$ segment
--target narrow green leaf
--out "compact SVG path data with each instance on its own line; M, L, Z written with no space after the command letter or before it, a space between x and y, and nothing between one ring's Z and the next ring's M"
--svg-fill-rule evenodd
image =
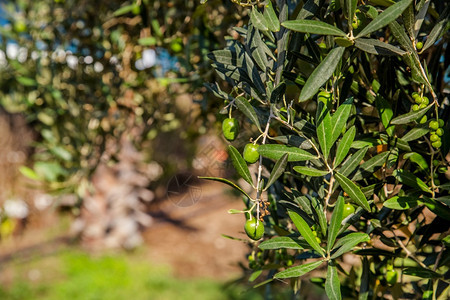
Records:
M423 22L428 10L429 5L431 2L431 0L423 0L416 6L416 10L418 10L418 12L415 17L414 36L416 38L419 32Z
M391 124L396 125L406 124L416 120L422 117L434 104L432 103L426 107L420 110L416 111L412 111L405 114L399 116L393 119L392 118Z
M402 15L402 18L406 29L410 37L413 38L415 37L414 30L414 26L415 20L413 3L411 3L404 11Z
M113 16L117 16L116 17L130 12L134 9L135 5L136 4L130 4L132 5L127 5L120 8L116 10L113 14Z
M266 190L282 175L285 171L287 165L288 159L288 155L286 152L277 162L274 167L270 175L267 183L265 186L264 190Z
M428 170L429 168L428 164L426 160L423 156L418 153L415 152L412 152L404 154L403 158L405 159L409 159L412 162L418 165L421 170Z
M310 272L320 266L323 262L324 261L317 261L315 262L309 263L289 268L276 274L275 274L274 278L281 279L286 278L299 277Z
M361 280L360 289L358 297L358 300L367 300L368 298L369 293L370 265L369 261L366 256L365 258L364 256L362 263L362 269Z
M296 129L302 132L308 136L315 136L316 132L316 127L312 124L305 120L302 120L298 121L293 124L295 128Z
M387 25L397 19L410 4L412 0L402 0L387 8L377 17L364 28L356 37L357 38L365 36Z
M369 148L370 147L366 146L360 149L347 160L344 162L339 170L340 174L344 176L349 176L359 165L359 164L364 157Z
M352 26L352 22L354 18L357 5L358 0L346 0L346 2L345 2L347 10L348 26Z
M321 21L311 20L293 20L289 21L284 21L281 25L288 29L298 32L301 32L313 34L328 35L345 37L346 33L336 27L329 24Z
M330 222L330 225L328 229L328 234L327 247L326 249L328 253L333 246L340 228L343 218L344 198L341 196L339 196L335 206L333 212Z
M258 247L263 250L280 249L292 249L299 250L308 249L310 248L309 244L304 241L297 238L290 237L286 236L281 237L280 235L279 237L275 237L269 240L267 240L261 243Z
M333 115L331 119L332 128L331 129L332 137L331 142L331 146L333 145L340 135L347 123L348 118L352 109L353 97L351 97L341 104Z
M321 202L321 201L314 197L311 197L311 203L315 213L315 218L318 220L321 232L322 232L323 236L326 236L327 230L327 220L324 208Z
M416 197L403 197L395 196L383 202L383 206L384 206L391 209L398 210L406 210L417 206L422 202Z
M325 256L325 254L323 250L317 241L315 235L313 235L311 228L306 222L300 215L293 211L288 211L289 217L290 217L296 227L299 231L302 236L309 245L320 254L320 255Z
M235 99L235 103L239 110L256 125L261 132L262 132L258 117L253 107L246 98L242 97L238 97Z
M440 274L429 269L421 268L423 267L408 267L410 268L406 268L403 270L403 274L406 275L414 276L422 278L441 278L442 276Z
M329 171L319 170L315 169L311 167L303 166L296 166L292 168L298 173L313 177L317 177L324 176L329 173Z
M304 150L294 147L287 146L278 144L266 144L258 146L258 150L259 154L263 156L271 159L278 160L285 154L289 154L288 160L289 162L298 161L313 160L318 158L318 157Z
M16 77L17 82L24 86L36 86L37 84L36 80L32 78L20 76L18 77Z
M237 51L231 50L226 49L224 50L220 50L212 51L211 53L207 54L207 57L215 62L227 65L231 65L237 67L242 67L243 65L243 58L242 54L235 52Z
M362 164L359 166L358 170L355 174L351 179L353 181L358 181L366 177L371 176L375 171L376 170L384 164L385 164L388 157L390 153L389 151L385 151L385 152L380 153L366 161Z
M375 99L375 104L381 119L382 123L386 130L389 135L392 136L394 130L394 126L390 127L389 126L393 116L393 112L390 104L389 103L385 98L378 94Z
M337 166L344 160L348 153L351 147L351 145L354 140L356 134L356 130L355 126L353 126L348 130L346 131L343 137L339 143L337 148L335 161L333 166Z
M395 38L407 52L411 53L415 52L415 48L411 40L408 36L404 29L405 28L398 23L398 22L394 21L389 24L389 27L391 31Z
M240 187L234 183L226 179L217 177L208 177L200 176L197 178L202 179L216 181L224 183L234 188L240 192L248 198L251 199L251 197Z
M268 29L274 32L278 32L280 29L280 23L274 9L271 1L268 1L268 3L265 7L263 15L265 19L268 26Z
M450 208L446 205L442 204L442 203L435 200L427 197L423 197L424 199L424 203L427 208L438 216L444 219L445 220L450 221Z
M247 165L245 161L241 155L235 147L231 145L228 146L228 151L232 161L234 167L240 176L251 185L253 186L253 181Z
M405 134L402 138L402 140L408 142L418 139L423 136L427 134L429 131L430 130L426 127L415 127Z
M367 211L370 211L370 207L368 202L366 198L360 188L353 182L349 179L343 175L337 172L336 171L335 176L335 177L345 192L349 195L352 200L362 207Z
M400 170L396 170L392 173L399 181L406 185L411 187L420 189L425 192L432 193L429 187L420 179L411 173L402 169Z
M155 37L146 37L144 38L140 38L138 41L139 44L143 46L153 46L157 44L157 41Z
M428 36L424 46L422 50L420 51L423 51L427 49L433 45L439 37L443 34L443 30L445 29L450 17L450 8L448 5L440 17L438 21Z
M403 50L387 43L385 43L375 39L360 38L356 40L355 41L355 47L356 47L366 52L377 55L403 55L407 53Z
M40 178L38 174L32 169L25 166L21 166L19 169L20 173L26 177L33 180L39 180Z
M334 259L348 252L354 248L357 245L362 242L369 241L370 239L369 235L365 233L355 232L349 234L338 240L338 241L333 248L333 250L338 249L330 258Z
M344 53L345 49L344 47L338 47L333 49L312 73L309 77L302 90L298 101L302 102L308 100L316 94L319 89L332 75L340 61Z
M261 274L264 271L262 270L256 270L258 271L254 271L250 276L248 281L251 282L252 282L258 278Z
M329 261L328 264L326 281L325 282L325 290L327 295L330 300L341 300L340 281L339 282L338 272L336 267L332 261Z
M264 18L263 14L260 13L256 7L253 7L250 14L250 19L253 25L254 26L260 30L263 31L267 31L268 29L268 25L265 18Z
M332 123L332 119L326 105L323 102L319 102L318 108L317 110L318 114L316 124L316 132L318 139L324 158L327 159L329 154L329 152L332 146L332 135L333 137L332 130L333 125Z
M259 67L262 71L266 71L267 68L271 68L267 58L264 48L265 43L263 42L260 34L258 30L256 29L251 25L249 25L249 34L248 38L246 38L247 43L249 44L248 47L251 54L251 55Z

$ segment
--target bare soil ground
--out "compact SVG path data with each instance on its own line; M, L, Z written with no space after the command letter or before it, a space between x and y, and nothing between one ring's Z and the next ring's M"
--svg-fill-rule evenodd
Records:
M242 242L225 238L222 234L243 238L247 237L243 231L244 217L240 215L230 215L226 212L231 208L242 208L242 202L226 193L226 189L221 183L208 183L197 186L201 190L199 200L187 207L177 206L176 199L172 198L161 205L155 216L155 224L146 230L144 235L151 259L156 261L171 264L177 276L186 277L196 276L228 279L232 276L240 273L238 262L244 260L248 247ZM186 197L185 194L178 197Z

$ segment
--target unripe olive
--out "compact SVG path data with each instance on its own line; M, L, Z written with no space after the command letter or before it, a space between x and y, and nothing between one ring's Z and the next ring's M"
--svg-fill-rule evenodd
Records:
M388 270L386 273L386 282L387 280L388 284L393 285L396 283L397 283L398 277L398 273L394 270Z
M423 48L423 43L419 41L419 42L416 43L416 47L419 51L420 50Z
M436 133L438 136L442 136L444 134L444 130L442 128L438 128L436 131Z
M349 203L347 203L344 205L343 216L344 219L355 212L355 207Z
M428 97L423 97L422 100L422 104L427 105L429 104L429 100Z
M250 143L244 147L243 156L243 157L247 162L251 164L257 162L260 156L257 150L259 146L259 145L254 144Z
M421 124L423 124L427 122L427 117L428 116L424 115L419 122Z
M244 228L245 231L249 238L254 239L252 240L257 240L261 239L264 234L264 227L263 223L256 218L253 217L252 219L246 221Z
M239 125L237 120L233 118L225 118L222 124L222 131L224 136L227 140L231 141L235 140L239 133Z
M432 146L435 148L439 148L443 145L442 144L440 140L437 141L432 143Z
M419 105L415 104L412 106L412 110L414 111L418 111L419 109Z
M433 122L432 120L429 124L429 128L433 130L437 130L439 128L439 124L438 121L433 120Z
M430 136L430 140L431 142L435 142L439 140L440 140L439 136L435 134L433 134Z
M438 124L439 122L439 127L442 127L440 128L444 127L445 123L444 125L444 120L443 119L439 119Z

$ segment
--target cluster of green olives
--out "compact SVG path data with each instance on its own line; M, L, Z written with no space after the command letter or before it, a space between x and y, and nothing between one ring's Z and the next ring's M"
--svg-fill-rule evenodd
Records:
M238 121L234 118L226 118L222 123L222 131L225 138L229 141L234 141L237 137L239 133L239 125ZM252 164L258 161L259 157L258 149L259 145L251 143L248 143L244 148L243 157L248 163Z
M415 92L415 93L412 94L413 100L414 98L415 103L412 107L413 112L414 111L417 111L424 108L429 104L429 100L428 97L424 97ZM425 116L421 119L420 123L425 123L427 120L426 116Z
M431 131L430 134L430 140L431 142L433 147L437 149L441 147L442 146L441 137L444 133L443 126L444 126L444 122L441 118L437 120L433 120L429 122L429 127Z

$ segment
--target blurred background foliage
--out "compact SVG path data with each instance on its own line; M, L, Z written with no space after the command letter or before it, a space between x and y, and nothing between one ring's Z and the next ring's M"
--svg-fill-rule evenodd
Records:
M75 227L80 232L94 231L96 239L104 239L114 226L123 228L133 219L124 235L130 234L151 223L148 217L144 216L147 203L156 198L165 196L164 186L177 172L190 172L197 147L196 142L200 135L207 133L216 117L210 108L215 101L207 101L203 81L215 81L206 54L224 44L227 29L238 22L241 17L232 2L223 0L210 1L209 5L199 5L200 1L175 0L171 1L119 1L47 0L35 1L27 0L1 1L0 56L0 105L4 115L22 116L31 132L33 146L26 150L31 157L20 170L22 174L31 179L30 183L56 196L57 203L79 217ZM121 197L115 197L106 191L115 184L123 186ZM114 241L110 245L124 245L127 241ZM10 126L13 133L17 124L15 120ZM128 246L133 247L140 239L136 238ZM3 199L12 193L4 191ZM9 218L3 213L3 222Z

